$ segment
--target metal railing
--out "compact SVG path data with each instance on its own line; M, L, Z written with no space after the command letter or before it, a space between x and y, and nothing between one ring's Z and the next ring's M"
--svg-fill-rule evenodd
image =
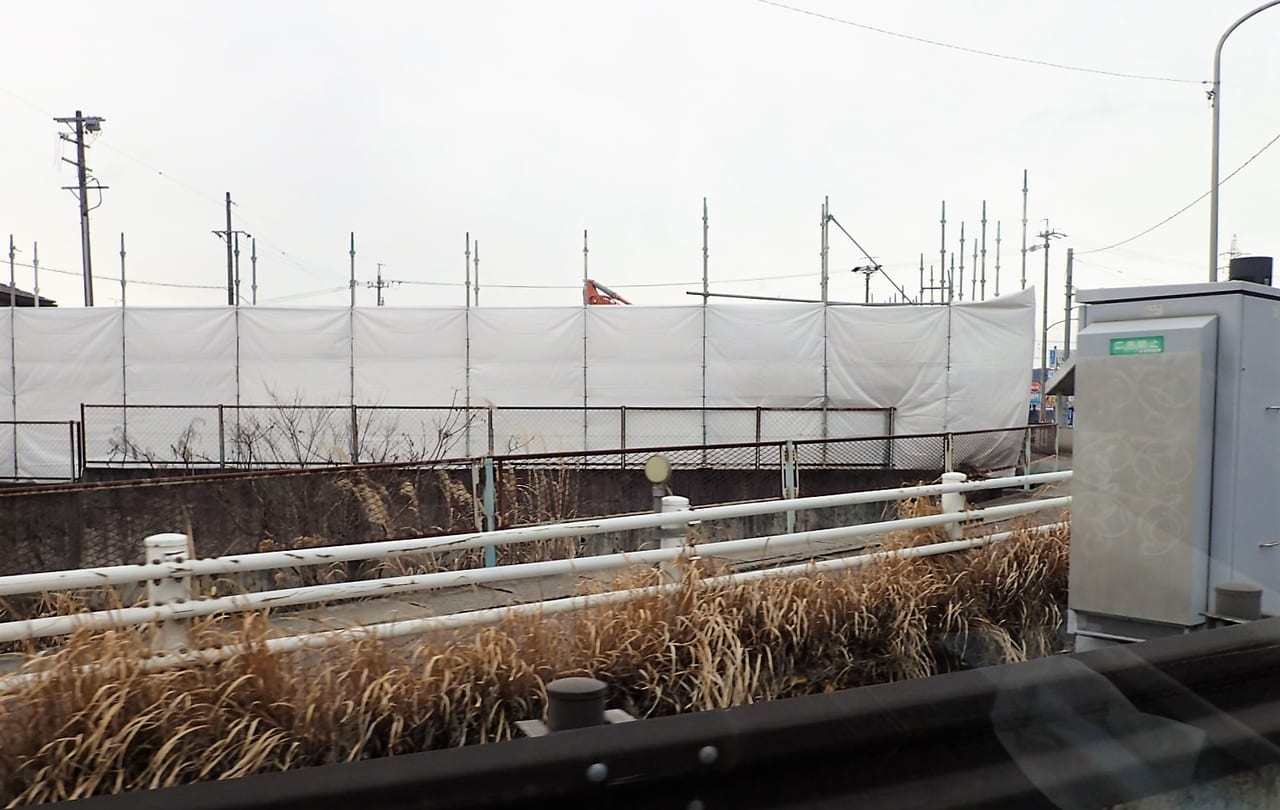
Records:
M566 453L672 446L856 437L888 436L894 433L892 408L770 408L566 407L562 408L433 406L427 407L281 405L262 406L81 405L84 465L128 468L259 469L361 463L408 463L460 457L517 455L537 452Z
M64 635L82 629L96 630L155 624L156 667L216 660L235 654L235 645L193 651L187 627L192 618L434 590L448 587L622 569L630 566L669 563L684 555L773 562L776 567L710 578L707 583L800 573L807 570L848 568L888 556L918 556L963 550L1008 536L965 537L983 524L1070 506L1069 496L967 510L963 493L1070 480L1070 471L970 481L961 473L951 473L939 484L689 509L684 499L669 499L664 511L463 534L198 559L186 534L155 534L144 541L145 563L0 577L0 597L33 596L54 591L144 585L145 605L0 622L0 643ZM593 535L626 530L662 528L677 540L639 551L286 588L218 597L201 596L193 589L193 578L256 571L278 571L364 560L393 560L445 552ZM829 508L943 495L941 514L742 539L705 542L684 536L688 525L745 516ZM460 613L269 639L268 648L279 651L321 646L363 633L380 638L400 637L445 628L497 622L514 611L552 613L637 598L669 586L655 586ZM848 555L850 539L947 526L950 541L895 551ZM846 551L846 557L778 566L778 561L823 556Z
M375 464L276 470L209 470L210 475L160 469L160 477L141 478L130 469L117 481L100 469L89 472L96 481L72 486L0 489L0 544L7 550L0 562L0 574L132 563L137 559L139 536L172 530L176 505L195 524L204 528L206 554L237 554L257 550L267 536L281 549L306 542L333 545L355 542L372 535L389 539L574 519L581 516L641 511L653 508L652 488L640 471L651 454L664 453L673 469L673 490L702 504L807 496L928 481L950 468L995 476L1051 469L1035 449L1052 426L1022 427L996 431L829 440L812 442L673 447L585 453L466 458L407 464ZM630 550L641 533L627 532L591 539L592 551ZM862 516L823 512L801 515L800 528L820 528ZM764 520L745 520L722 531L740 537L773 531ZM96 514L95 520L47 521L48 514Z

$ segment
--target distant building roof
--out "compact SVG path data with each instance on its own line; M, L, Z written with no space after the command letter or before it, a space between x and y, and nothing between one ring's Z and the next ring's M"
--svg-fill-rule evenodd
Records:
M0 283L0 306L32 307L36 306L34 293L15 288L6 283ZM39 307L56 307L57 303L53 300L40 295L39 302Z

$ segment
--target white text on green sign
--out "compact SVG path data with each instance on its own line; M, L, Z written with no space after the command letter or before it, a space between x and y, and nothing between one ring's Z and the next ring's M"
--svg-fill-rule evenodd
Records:
M1164 352L1164 336L1145 336L1132 338L1114 338L1110 340L1110 355L1134 355L1159 354Z

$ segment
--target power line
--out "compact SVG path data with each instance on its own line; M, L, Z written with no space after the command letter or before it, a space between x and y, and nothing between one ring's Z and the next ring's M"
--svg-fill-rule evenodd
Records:
M342 286L317 290L308 291L266 299L262 301L263 304L272 303L279 303L341 292L345 292L349 289L347 284Z
M1100 264L1092 260L1085 261L1078 259L1078 252L1075 259L1076 264L1089 268L1097 269L1107 273L1111 273L1119 276L1130 277L1150 283L1167 283L1168 279L1161 279L1141 273L1137 273L1130 270L1122 270L1105 265Z
M1076 251L1075 256L1112 250L1145 236L1176 218L1190 209L1210 195L1211 191L1206 191L1174 213L1154 225L1135 235L1110 245L1095 249L1083 251ZM1266 151L1280 139L1280 132L1238 167L1219 182L1219 187L1231 179Z
M111 144L103 143L104 147L122 156L148 171L206 201L222 204L223 200L220 196L197 188L151 165L145 161ZM266 238L259 236L260 241L303 272L316 278L328 278L327 274L312 269L280 247ZM241 222L252 227L261 234L266 229L258 228L255 223L247 220L242 214L239 218ZM233 206L238 209L243 209L243 204L233 201Z
M893 31L875 26L788 5L772 0L756 0L763 4L828 21L837 23L888 36L976 55L1070 71L1119 78L1187 84L1205 84L1203 80L1186 79L1097 69L999 53L940 41Z
M223 286L215 285L204 285L173 282L163 282L129 278L126 283L132 285L190 289L213 290L223 290ZM73 276L80 276L81 272L52 267L42 263L37 269L57 274ZM14 266L30 269L36 269L33 264L21 262L14 260ZM120 281L119 277L104 275L96 275L95 278L110 281Z

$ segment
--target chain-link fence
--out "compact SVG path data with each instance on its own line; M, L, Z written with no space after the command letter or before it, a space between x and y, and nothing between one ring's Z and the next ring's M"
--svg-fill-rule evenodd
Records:
M479 457L430 462L361 465L302 470L215 472L200 476L0 491L0 548L0 574L138 562L142 537L171 530L191 533L201 556L423 536L652 510L655 492L642 470L653 453L663 453L674 472L658 494L678 493L698 505L865 490L930 480L949 467L979 473L1026 466L1053 446L1052 425L970 433L621 449L583 453L550 453ZM880 506L748 518L698 528L707 537L725 539L864 522L878 517ZM547 546L497 548L492 559L501 563L524 559L632 549L654 540L653 532L630 533L551 542ZM449 563L453 566L482 565L487 560L478 552ZM47 426L70 431L66 422Z
M893 409L865 408L605 408L312 406L283 403L267 406L218 406L82 405L84 433L83 463L92 467L205 469L263 469L363 463L410 463L446 458L543 453L569 453L707 444L709 464L713 461L710 446L726 443L798 441L891 435L893 428Z
M80 423L73 421L10 421L0 421L0 480L31 482L73 481L78 479L82 467Z

